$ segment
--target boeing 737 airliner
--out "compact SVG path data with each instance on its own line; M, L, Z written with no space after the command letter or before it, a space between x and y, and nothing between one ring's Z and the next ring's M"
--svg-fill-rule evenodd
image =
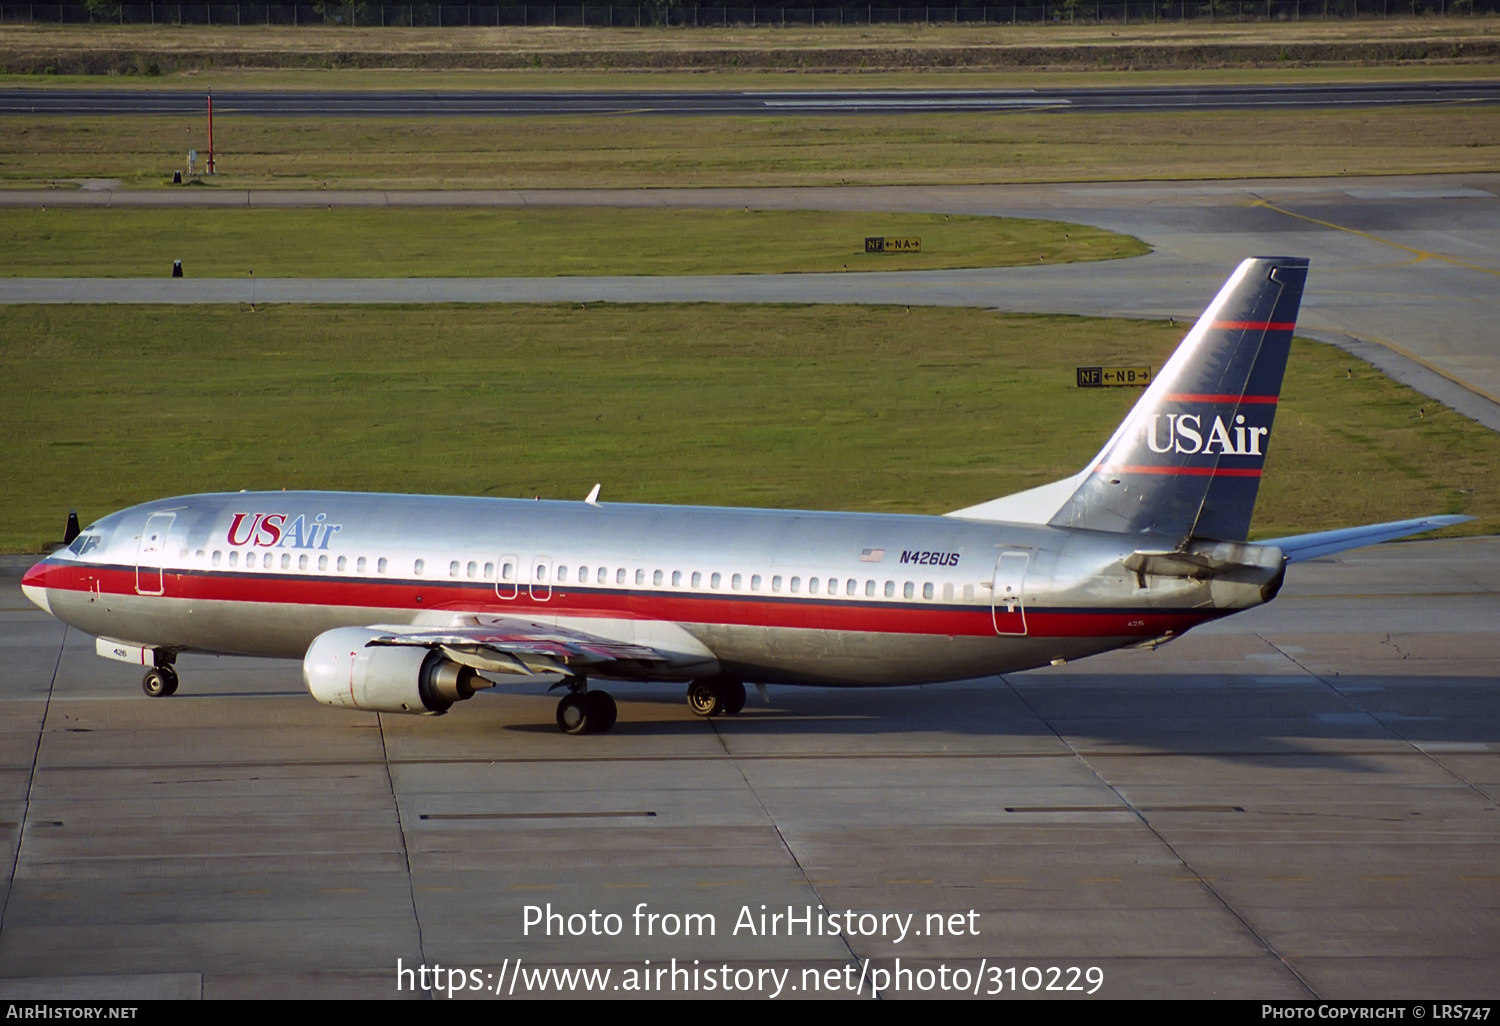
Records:
M617 707L598 681L685 681L689 705L698 715L737 714L745 702L744 682L831 686L904 685L972 678L1056 663L1126 646L1157 646L1202 623L1267 602L1277 594L1289 562L1425 531L1468 518L1443 516L1246 544L1308 266L1304 258L1255 258L1239 266L1098 456L1067 480L937 517L639 505L579 502L308 492L206 494L150 502L106 516L26 573L22 589L41 609L95 636L99 655L147 666L145 693L165 697L177 690L176 656L186 652L303 658L305 685L321 703L375 712L439 714L485 687L539 677L565 689L556 720L568 734L610 729Z

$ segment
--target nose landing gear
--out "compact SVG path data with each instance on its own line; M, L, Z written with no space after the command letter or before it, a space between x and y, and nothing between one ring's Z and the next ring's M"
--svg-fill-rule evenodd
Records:
M745 707L746 695L743 683L735 679L726 677L716 677L692 682L688 687L686 696L689 707L697 715L704 717L723 715L736 715Z
M169 664L151 668L144 676L142 682L143 691L147 696L155 698L162 697L169 697L177 691L179 680L177 672L173 666Z

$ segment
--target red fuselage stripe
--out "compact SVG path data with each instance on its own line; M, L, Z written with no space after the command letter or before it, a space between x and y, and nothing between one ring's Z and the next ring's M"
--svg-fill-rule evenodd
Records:
M991 637L997 633L995 618L988 606L829 598L686 594L552 586L549 598L534 597L522 588L513 600L499 598L492 582L390 581L328 576L176 571L169 568L163 572L164 597L168 599L380 609L447 610L521 616L568 616L877 633ZM1026 608L1025 632L1034 637L1152 637L1179 632L1222 615L1217 612L1146 609L1088 609ZM85 564L50 565L25 583L66 592L136 595L135 569ZM1021 613L1000 611L999 624L1004 632L1021 634Z

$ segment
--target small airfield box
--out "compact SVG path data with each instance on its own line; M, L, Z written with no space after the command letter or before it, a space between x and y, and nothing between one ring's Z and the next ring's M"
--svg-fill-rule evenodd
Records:
M892 238L888 237L865 237L865 253L921 253L921 237Z
M1077 387L1145 386L1149 384L1151 379L1151 370L1150 366L1125 367L1076 367Z

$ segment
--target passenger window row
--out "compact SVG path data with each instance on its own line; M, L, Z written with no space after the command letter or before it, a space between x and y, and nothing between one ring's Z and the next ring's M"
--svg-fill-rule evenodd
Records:
M888 580L881 586L875 579L831 578L772 575L769 584L770 593L778 593L856 597L874 597L897 598L899 582ZM650 571L650 582L653 587L663 587L669 579L671 587L702 591L706 582L708 590L723 590L726 576L721 573L671 571L657 570ZM568 583L571 574L578 584L609 584L611 571L605 567L578 566L575 573L566 564L557 564L553 580L558 584ZM745 575L735 573L727 576L728 591L745 591ZM913 600L917 595L917 582L906 581L899 584L900 597ZM920 586L922 599L931 600L937 596L937 585L924 581ZM761 574L749 575L749 592L761 592L765 583ZM539 563L535 568L536 584L548 583L547 564ZM626 567L614 570L614 583L624 585L629 577ZM644 569L636 569L633 582L638 586L645 586L648 572ZM943 600L953 600L955 592L954 584L942 584ZM502 568L501 581L512 580L513 564L506 562ZM963 588L964 599L973 598L973 584ZM450 575L457 576L452 570L459 565L455 561L450 567Z
M368 571L369 559L363 555L354 559L341 555L331 560L327 554L318 554L315 565L308 554L297 554L295 566L300 571L309 571L316 567L317 572L327 572L331 569L339 573L348 573L352 564L354 573L364 574ZM243 568L248 569L276 569L278 562L278 554L273 552L258 553L251 551L243 554ZM226 560L222 550L214 550L210 558L211 566L218 567L222 565L237 569L241 564L241 553L237 550L230 550ZM279 553L279 568L285 570L293 569L293 553ZM383 557L376 559L376 573L385 574L388 568L388 560ZM197 557L201 560L205 555L204 550L198 550Z
M873 579L831 578L772 575L769 582L769 592L777 593L896 599L899 582L889 579L882 584ZM572 574L577 583L609 584L626 585L632 578L627 568L578 566L574 574L568 565L556 565L554 582L564 585ZM496 565L493 561L451 560L448 567L449 578L495 581ZM708 590L722 590L726 582L724 573L670 572L671 588L683 588L685 579L690 590L703 590L706 579ZM244 569L275 569L291 570L293 566L293 553L254 552L243 553ZM346 556L317 555L315 565L308 554L296 554L296 570L349 572L352 561ZM214 550L210 558L211 566L237 568L241 565L241 552L232 549L225 560L222 550ZM734 573L727 576L728 591L745 591L746 575ZM909 600L917 598L917 582L907 581L899 584L900 597ZM500 581L516 581L515 564L507 560L500 567ZM669 577L665 571L658 569L650 572L651 587L662 587ZM751 574L748 579L748 591L761 592L765 583L762 574ZM370 563L366 556L352 559L353 573L366 574ZM933 600L937 593L933 582L921 583L921 598ZM632 580L637 587L646 585L648 570L635 569ZM536 583L547 583L547 564L536 565ZM955 594L954 584L942 584L942 599L950 602ZM375 562L376 574L388 573L388 558L380 557ZM412 570L417 577L425 574L425 559L415 559ZM973 584L963 586L963 598L973 598ZM205 550L197 550L199 560L205 557Z

